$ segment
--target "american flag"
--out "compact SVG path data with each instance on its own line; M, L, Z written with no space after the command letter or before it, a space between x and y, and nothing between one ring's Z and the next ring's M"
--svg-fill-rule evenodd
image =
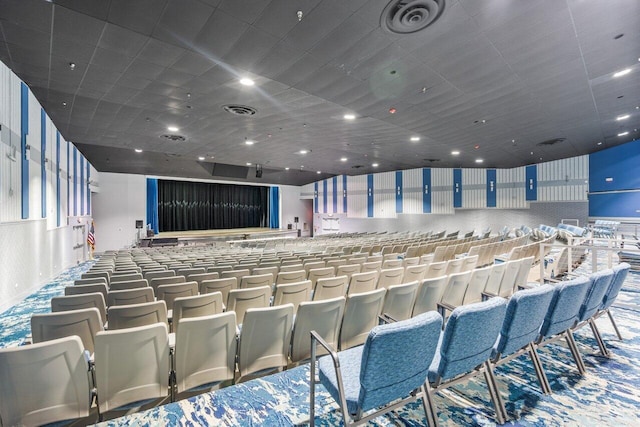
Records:
M92 221L90 229L87 236L87 242L88 244L91 248L93 250L95 246L95 234L94 236L95 231L94 226L94 222Z

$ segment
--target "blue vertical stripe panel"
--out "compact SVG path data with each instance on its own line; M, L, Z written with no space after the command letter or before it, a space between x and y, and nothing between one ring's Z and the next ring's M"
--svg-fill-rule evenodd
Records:
M332 202L333 208L332 212L335 213L337 212L337 177L333 177L332 180L332 186L333 190L332 195Z
M318 182L314 183L314 212L317 213L319 212L318 199Z
M537 200L537 165L526 166L525 178L526 182L526 201L533 201Z
M159 227L158 202L158 180L154 178L147 178L147 201L146 206L147 216L147 223L156 235L159 231Z
M86 189L86 196L87 196L86 200L87 206L87 210L86 212L89 216L91 213L91 195L89 183L90 179L90 164L87 160L86 163L86 174L87 178Z
M345 175L343 175L343 213L347 213L347 176Z
M73 152L73 215L77 217L77 156L77 149L74 145Z
M327 195L328 187L328 183L326 179L324 180L323 181L323 212L326 213L328 212L327 206L328 204L328 193Z
M60 173L61 169L60 162L60 133L56 131L56 223L59 228L61 224L61 194Z
M396 171L396 184L395 182L396 190L396 213L403 213L403 175L402 171Z
M28 105L28 88L25 83L21 83L21 155L21 219L29 219L29 160L27 152L27 137L29 124Z
M486 180L486 191L487 207L497 207L496 187L497 183L497 171L494 169L487 169L486 172L487 175Z
M453 169L453 208L462 208L462 169Z
M271 187L269 193L270 197L269 202L269 224L270 228L277 229L279 228L279 187Z
M85 185L84 174L84 157L81 155L79 155L80 180L79 185L80 189L80 193L81 215L85 215L84 192Z
M423 192L423 213L431 213L432 210L431 205L431 168L423 168L422 190Z
M70 147L71 145L69 141L67 141L67 196L67 207L66 216L68 217L71 213L71 200L70 185L71 167L70 169L71 154ZM67 222L68 224L68 220L67 218Z
M46 115L44 109L41 108L41 217L45 219L47 215L46 196L46 166L45 168L46 160Z
M367 177L367 216L370 218L374 216L374 179L373 174L368 174Z

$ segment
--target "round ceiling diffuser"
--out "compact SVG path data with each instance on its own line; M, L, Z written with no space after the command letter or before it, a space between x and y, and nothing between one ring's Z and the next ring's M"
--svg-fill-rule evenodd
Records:
M385 8L381 16L381 26L391 32L399 34L409 34L418 32L428 27L441 17L445 7L445 0L392 0Z

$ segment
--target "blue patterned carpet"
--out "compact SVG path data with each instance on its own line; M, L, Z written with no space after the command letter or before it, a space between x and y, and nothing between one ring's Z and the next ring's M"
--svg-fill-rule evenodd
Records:
M584 328L575 334L587 368L587 375L580 378L567 347L560 345L551 345L541 350L542 361L552 386L553 395L547 396L540 393L530 362L525 356L497 369L499 388L505 401L510 419L507 425L528 426L640 426L640 320L640 273L630 273L626 283L613 308L614 316L625 340L618 341L608 320L604 317L597 321L612 355L610 359L598 355L597 346L589 328ZM161 425L172 426L234 425L241 426L282 426L305 424L309 417L308 400L309 393L308 364L285 372L166 405L101 424L107 426ZM493 412L484 381L480 377L445 394L438 394L434 397L441 426L474 425L483 426L494 425ZM38 293L0 316L0 346L14 345L21 342L29 331L30 313L48 311L48 300L51 296L61 294L63 287L89 268L89 263L70 269ZM374 420L370 425L383 426L425 426L424 412L419 404L413 404ZM343 424L336 404L319 385L316 406L318 425L335 426Z

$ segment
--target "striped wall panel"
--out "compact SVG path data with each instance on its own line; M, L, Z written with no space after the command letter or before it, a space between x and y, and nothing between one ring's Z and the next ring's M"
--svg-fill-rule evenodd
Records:
M403 213L410 214L419 214L423 213L422 178L422 168L403 171Z
M358 176L347 176L347 183L348 193L347 202L347 216L354 218L367 218L367 175L360 175Z
M589 169L589 160L587 155L543 163L538 165L538 201L587 201Z
M462 183L463 187L462 200L462 207L475 209L480 208L485 208L487 204L486 193L486 169L466 168L468 169L462 169Z
M443 214L454 213L453 202L453 169L449 168L431 168L432 206L432 213Z
M518 209L527 208L528 205L525 199L525 170L524 167L509 169L497 169L497 208L506 209Z
M385 172L383 173L373 174L374 191L373 200L374 204L373 213L375 218L396 218L396 176L395 172Z

